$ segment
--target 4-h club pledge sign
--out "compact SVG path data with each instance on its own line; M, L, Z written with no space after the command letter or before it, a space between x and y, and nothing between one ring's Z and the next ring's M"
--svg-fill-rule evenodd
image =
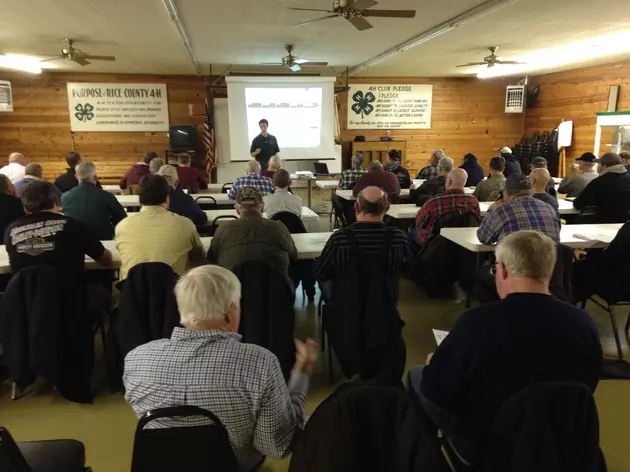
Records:
M67 83L70 120L72 131L168 131L169 127L168 111L167 88L165 84L132 84L110 83Z
M431 127L432 85L404 84L352 84L348 93L348 129L427 129Z

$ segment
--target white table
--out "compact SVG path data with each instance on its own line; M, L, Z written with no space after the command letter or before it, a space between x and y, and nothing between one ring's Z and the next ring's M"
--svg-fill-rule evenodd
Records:
M308 190L307 205L310 208L312 205L312 184L315 179L314 175L310 171L305 173L302 172L298 173L293 173L289 175L292 180L307 180L308 182L307 186Z
M320 256L325 245L332 233L328 232L326 233L315 233L295 234L291 235L295 243L298 255L298 259L313 259ZM120 256L116 248L115 241L102 241L103 245L112 253L113 264L113 268L120 268L121 264ZM11 273L6 247L2 244L0 247L0 274ZM102 266L89 257L85 257L85 268L89 270L96 270L111 269ZM208 251L212 237L201 237L204 248L204 254Z
M203 190L199 190L198 194L220 194L224 184L220 183L208 183L208 189ZM119 185L102 185L102 189L114 194L119 195L124 191L120 189Z
M228 199L228 194L222 193L215 194L192 194L191 197L196 200L199 197L210 197L214 198L219 205L223 205L234 204L236 201ZM139 195L116 195L117 199L122 206L127 208L130 207L137 207L141 206L139 200ZM209 200L204 203L211 203Z
M315 180L315 185L319 188L327 190L331 190L333 191L339 188L339 181L337 180Z
M403 220L406 219L415 219L420 207L418 207L414 204L395 204L391 205L387 213L390 217Z
M215 218L222 216L233 216L237 217L236 209L226 209L224 210L206 210L205 212L208 217L208 225L211 225ZM303 206L302 209L302 222L307 223L317 222L319 219L319 215L307 207ZM224 220L220 220L219 223L223 222L230 221L228 218ZM262 216L266 217L265 212Z
M563 199L558 200L559 208L559 215L579 214L579 210L578 210L573 207L573 202ZM485 216L487 214L489 206L495 202L479 202L481 212L481 216Z
M119 186L120 185L102 185L102 189L113 194L115 194L117 195L122 193L122 191Z

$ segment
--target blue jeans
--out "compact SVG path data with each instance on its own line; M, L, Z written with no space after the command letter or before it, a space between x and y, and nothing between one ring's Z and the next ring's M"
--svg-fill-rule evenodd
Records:
M415 227L412 227L410 231L407 234L407 240L411 247L412 251L414 255L420 252L421 248L421 244L420 242L419 235Z

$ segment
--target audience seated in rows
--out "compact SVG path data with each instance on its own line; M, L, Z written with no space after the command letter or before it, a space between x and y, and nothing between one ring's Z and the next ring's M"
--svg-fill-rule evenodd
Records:
M503 198L492 204L477 231L477 237L482 244L493 244L500 241L509 234L525 230L534 230L539 231L551 237L554 241L559 242L561 225L558 214L550 205L535 198L531 195L531 184L526 176L522 174L511 174L506 180L506 187Z
M246 187L238 192L236 203L236 210L239 216L238 220L224 222L219 224L213 238L206 258L211 262L231 270L239 263L252 260L261 260L269 263L288 277L289 261L297 259L297 251L293 240L288 230L281 222L268 219L263 217L263 196L258 188Z
M408 387L416 403L431 419L450 443L466 460L475 462L491 452L493 426L502 405L511 397L531 384L542 382L576 382L586 385L592 393L598 384L602 361L602 351L596 327L587 312L562 302L550 295L548 287L556 260L556 242L542 233L533 231L521 231L505 237L496 248L496 288L502 300L470 309L461 316L453 329L433 354L428 356L426 366L409 369Z
M624 166L621 158L618 154L610 152L603 155L597 161L600 165L601 169L598 177L592 180L584 189L574 201L574 207L579 210L583 210L590 206L595 208L597 223L623 223L627 221L630 208L630 176Z
M148 262L162 262L172 267L177 274L183 274L191 266L197 265L204 261L202 244L195 226L189 219L168 211L170 202L169 191L169 186L164 177L160 175L147 175L141 180L139 188L139 199L142 206L139 212L130 215L119 223L115 229L115 235L116 245L121 258L120 280L124 280L131 268L137 264Z
M4 236L7 227L15 220L25 215L22 201L16 195L15 189L9 178L4 174L0 174L0 235Z
M467 187L475 187L484 180L484 171L482 166L478 162L477 158L474 154L468 153L464 157L464 162L459 168L463 169L467 172L468 178L465 185Z
M26 160L23 154L15 152L10 154L8 160L8 164L0 169L0 174L6 175L10 180L12 184L14 184L19 181L23 179L25 175L25 170Z
M371 186L375 186L380 188L387 193L389 199L395 199L400 193L400 185L397 177L393 173L385 171L381 162L379 161L372 161L368 166L368 172L357 181L353 188L353 194L355 197L364 189Z
M240 318L241 284L235 275L224 268L206 265L189 271L177 283L175 291L182 327L175 328L170 338L153 341L136 348L126 356L123 381L126 389L125 398L139 417L149 411L159 408L187 405L197 406L213 412L227 429L230 443L239 463L239 470L248 471L257 470L267 456L279 458L290 454L294 435L304 427L306 417L304 408L309 381L316 363L317 348L314 341L296 341L296 362L286 384L277 357L261 346L242 343L238 334ZM190 422L167 418L155 421L159 427L190 426Z
M196 226L200 226L205 225L208 221L207 215L196 202L191 195L185 193L179 184L178 175L176 168L170 165L162 165L157 173L165 178L170 187L169 198L169 211L190 219Z
M505 166L504 175L507 179L507 177L512 174L521 174L522 172L521 165L516 159L512 152L511 148L507 147L501 148L499 152L501 157L505 158Z
M158 157L154 157L150 162L149 166L149 170L151 174L157 174L160 168L165 165L165 163L163 159Z
M84 223L99 240L112 240L114 235L114 229L118 223L127 217L127 213L114 195L96 186L96 167L90 162L81 162L76 166L75 173L79 185L63 194L61 198L61 204L64 214Z
M418 206L422 206L431 196L444 192L446 188L446 177L454 167L454 162L450 157L444 156L438 161L436 177L425 181L420 187L416 188L412 184L410 195L410 200Z
M533 190L532 196L552 206L557 212L559 207L558 201L556 197L551 195L548 191L549 188L548 183L550 179L550 174L546 168L542 167L543 168L534 168L530 173L529 177Z
M367 172L363 168L364 160L364 156L361 154L354 154L351 159L351 168L343 171L340 177L339 184L339 189L344 190L351 190L359 179Z
M302 214L303 201L300 197L288 192L292 182L289 172L283 169L280 169L274 172L273 179L273 183L275 190L273 194L265 195L263 199L264 203L264 208L267 218L271 218L276 214L280 212L289 212L296 215L301 218ZM273 167L270 160L269 168Z
M78 182L76 178L76 167L82 160L82 156L77 152L69 152L66 157L66 161L69 167L67 168L65 173L58 176L54 183L60 192L64 193L70 190L78 185Z
M432 180L437 178L438 174L438 161L447 155L442 149L436 149L438 150L433 150L429 161L429 165L421 169L417 175L416 179Z
M396 175L401 189L409 189L411 185L411 181L409 171L401 165L401 156L400 151L395 150L391 150L387 153L383 154L383 160L382 162L385 170Z
M576 159L577 168L575 165L568 166L567 174L562 180L557 192L566 195L566 197L577 197L592 180L598 177L598 174L595 169L597 157L588 151Z
M464 194L464 186L468 177L464 169L458 168L450 171L446 179L446 190L429 198L419 211L416 217L416 222L415 226L408 234L408 240L414 252L418 253L431 233L432 228L436 221L443 216L455 210L460 210L479 216L480 212L479 201L472 195Z
M534 157L531 162L530 167L530 172L536 169L544 169L548 170L548 165L547 160L543 157ZM549 195L555 198L557 197L557 193L555 187L555 182L553 178L552 178L549 173L549 177L546 185L545 190Z
M257 188L263 196L274 192L273 184L270 178L261 176L261 163L255 160L253 160L248 162L245 176L237 178L228 192L228 198L231 200L236 200L237 194L246 187L250 187Z
M206 179L203 173L200 169L191 166L191 157L188 153L183 153L178 156L178 166L176 168L179 180L179 186L183 189L188 190L191 194L196 193L200 190L208 189Z
M282 168L283 164L282 159L277 155L273 155L269 160L267 169L261 171L260 176L267 177L273 180L275 172Z
M503 157L492 157L489 164L489 175L487 179L478 183L473 194L480 202L494 201L501 196L505 188L505 183L506 179L504 173L506 161Z
M157 153L149 151L144 154L142 161L138 162L128 169L124 175L120 180L119 185L122 190L126 189L132 185L138 185L144 176L150 174L150 170L149 165L152 160L157 157Z

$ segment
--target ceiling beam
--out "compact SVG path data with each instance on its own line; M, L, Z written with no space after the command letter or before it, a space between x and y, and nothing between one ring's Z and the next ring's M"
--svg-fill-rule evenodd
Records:
M186 50L188 56L197 76L201 75L200 65L196 58L187 32L179 14L179 12L175 0L162 0L162 3L168 13L171 23L181 39Z

